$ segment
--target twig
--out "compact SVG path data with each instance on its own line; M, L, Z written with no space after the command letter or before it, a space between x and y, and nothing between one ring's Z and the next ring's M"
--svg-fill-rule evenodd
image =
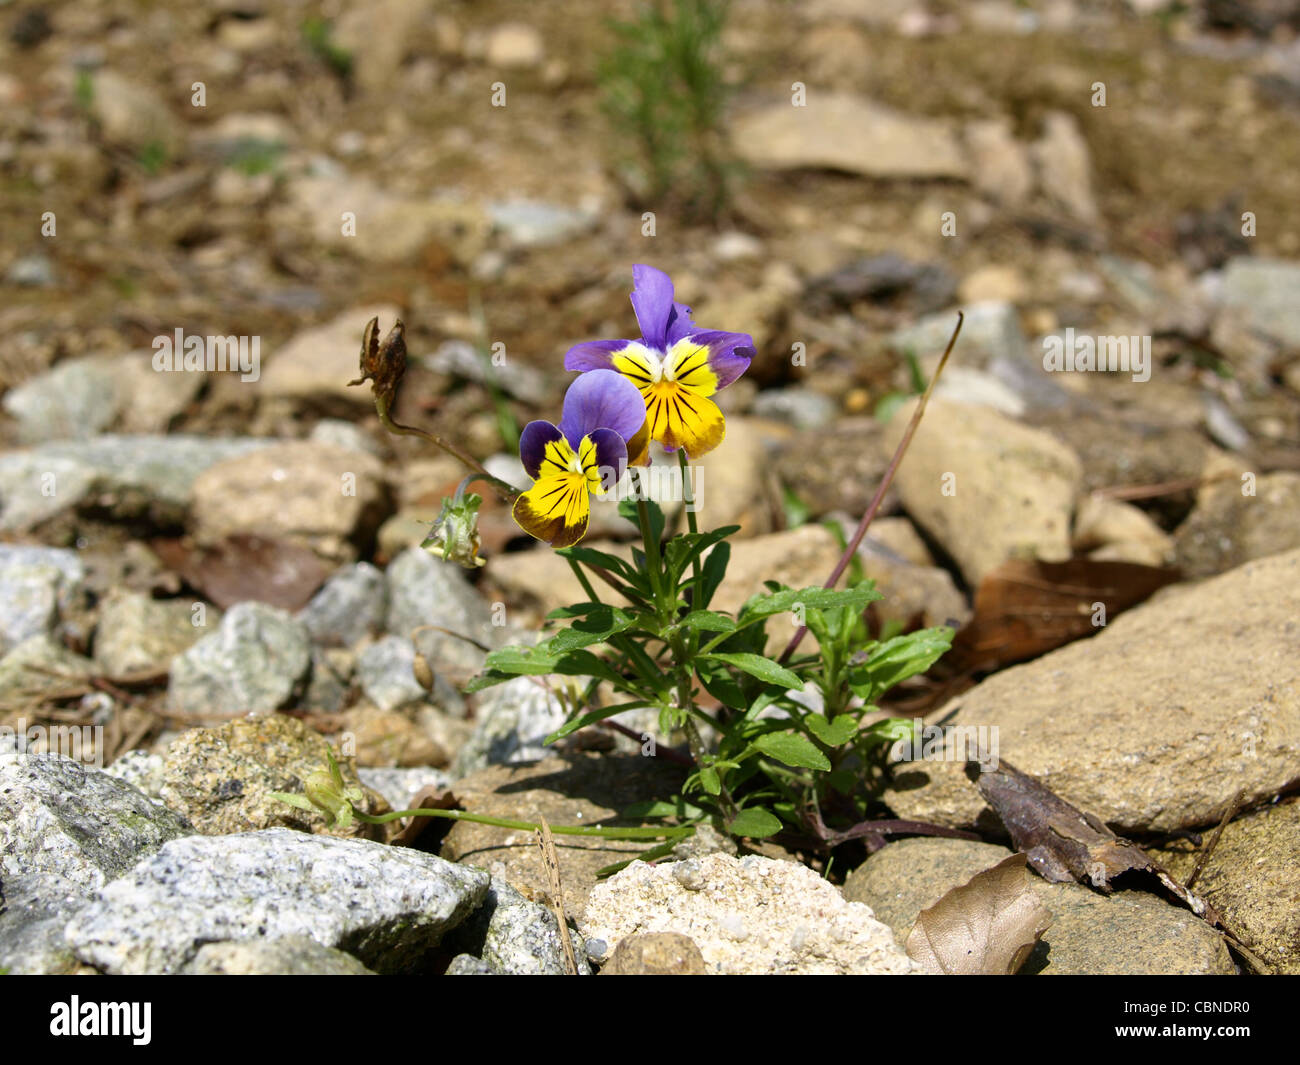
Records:
M1218 844L1223 832L1227 825L1240 810L1244 797L1244 791L1239 789L1205 848L1201 851L1193 870L1185 882L1184 886L1189 893Z

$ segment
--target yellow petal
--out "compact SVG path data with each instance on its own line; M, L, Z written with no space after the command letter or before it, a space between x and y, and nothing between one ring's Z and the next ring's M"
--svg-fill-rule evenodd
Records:
M528 534L557 548L571 546L584 538L588 526L590 511L586 477L579 473L567 473L539 479L532 488L518 497L512 511L516 523Z
M647 391L647 420L650 425L652 438L671 448L683 448L691 459L701 456L717 447L725 437L725 419L717 405L709 399L687 392L675 382L663 381Z
M717 391L717 376L709 363L709 349L687 338L679 341L668 351L665 361L665 376L674 381L685 391L695 396L704 397L710 396Z

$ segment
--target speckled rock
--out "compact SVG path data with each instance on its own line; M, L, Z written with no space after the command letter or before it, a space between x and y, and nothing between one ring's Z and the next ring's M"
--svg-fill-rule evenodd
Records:
M344 569L330 578L297 615L315 644L328 647L352 647L365 637L382 630L387 607L387 594L383 574L370 563L361 562Z
M382 796L392 809L399 810L411 808L412 801L419 792L426 788L449 788L453 779L445 770L429 767L360 767L357 772L362 784Z
M81 965L64 941L64 928L72 913L85 904L91 893L86 886L49 873L16 876L7 874L0 875L0 967L12 975L53 975L74 973Z
M201 638L187 651L173 658L168 693L168 706L181 716L196 718L229 716L249 712L271 712L286 704L305 677L310 663L310 645L304 628L285 611L248 600L234 605L223 617L217 631Z
M1052 916L1052 923L1022 968L1020 974L1069 975L1092 974L1160 975L1233 974L1236 969L1220 937L1195 915L1152 894L1130 889L1106 896L1078 883L1051 884L1029 872L1025 878ZM905 941L920 911L936 903L944 894L1011 854L1006 848L972 841L935 838L910 838L889 844L848 875L842 890L846 899L866 903L893 929L900 942Z
M51 635L42 634L30 637L11 649L0 661L0 696L10 700L33 698L48 690L67 686L94 674L94 666L90 660L69 650Z
M109 595L101 605L94 641L94 659L108 673L115 676L166 669L174 656L183 652L220 623L221 612L206 603L202 614L205 626L194 626L194 602L190 600L159 601L139 593L117 591Z
M2 545L0 549L0 655L32 636L52 633L59 619L61 604L66 604L76 593L84 576L81 562L73 552L56 549Z
M125 752L103 769L105 773L127 783L151 799L161 801L161 791L164 781L164 760L161 754L140 749Z
M306 935L322 946L344 950L377 972L406 972L484 900L490 878L484 873L419 852L362 841L313 836L289 829L271 829L225 836L195 836L170 843L99 893L96 899L75 914L65 934L76 956L109 973L170 973L184 970L205 943L256 938L267 942Z
M540 678L520 677L485 690L478 696L476 729L460 751L456 765L458 776L482 770L490 765L524 763L539 760L551 753L544 740L567 721L567 711L557 696ZM561 678L548 678L553 682Z
M173 812L159 807L130 785L75 761L54 756L34 756L0 752L0 876L52 875L88 891L126 873L137 861L167 841L190 833L192 828Z
M272 796L273 791L300 795L309 776L327 769L328 741L297 719L282 715L238 719L211 729L192 729L180 735L166 750L160 794L169 807L184 814L201 834L216 835L282 826L308 832L381 839L379 827L355 823L347 829L327 828L321 813L295 808ZM350 759L338 759L347 785L360 784ZM365 812L376 813L384 809L382 798L368 793Z
M421 626L434 625L451 630L491 648L502 645L505 627L494 625L491 607L467 580L461 568L438 559L419 547L413 547L400 554L388 568L386 575L389 594L387 629L391 634L410 638L413 631ZM416 644L437 674L447 673L452 682L469 677L481 669L484 653L470 642L435 630L427 630L415 636Z
M676 932L695 940L709 974L910 974L917 968L894 939L889 927L876 919L866 904L846 902L836 887L802 864L752 855L737 859L720 853L698 859L653 865L637 861L594 888L579 926L585 937L602 940L616 953L623 938L640 933Z
M231 940L203 944L182 972L195 975L292 975L296 976L369 975L375 974L357 959L344 951L323 946L307 935L295 935L268 941L257 939Z
M511 975L566 975L567 966L555 916L548 906L527 899L503 880L494 877L481 907L449 935L444 944L446 949L476 956L499 973ZM581 938L576 932L570 932L580 974L591 974Z
M1253 476L1253 494L1246 494L1242 475L1252 473L1242 462L1224 456L1206 465L1206 475L1226 474L1228 479L1204 486L1191 513L1175 532L1176 563L1189 578L1218 574L1242 563L1300 547L1300 473L1283 471Z
M1128 834L1216 824L1241 788L1247 802L1268 797L1294 780L1300 760L1300 658L1295 654L1300 628L1294 609L1300 581L1299 550L1259 560L1197 584L1172 586L1110 622L1097 636L1073 643L1025 665L1001 671L960 696L948 725L998 728L998 755L1040 780L1066 800ZM898 816L958 827L993 816L958 762L924 761L898 767L886 800ZM1195 630L1195 641L1170 635Z
M1300 974L1300 866L1295 859L1300 852L1300 803L1293 799L1244 816L1228 824L1196 883L1195 890L1217 908L1228 924L1264 962L1282 974ZM1180 842L1154 855L1175 874L1186 878L1195 866L1198 854Z

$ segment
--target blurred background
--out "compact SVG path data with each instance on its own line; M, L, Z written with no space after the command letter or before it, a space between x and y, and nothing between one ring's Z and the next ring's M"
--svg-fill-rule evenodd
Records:
M1300 3L1136 0L659 0L580 5L404 0L349 4L227 0L212 4L0 1L0 528L9 601L0 653L29 644L82 677L153 675L118 703L141 711L114 741L119 750L155 730L170 658L193 643L192 603L223 610L252 599L297 613L332 575L360 582L419 542L464 471L426 442L384 433L366 388L350 388L365 322L404 320L411 362L395 415L453 438L503 476L518 482L517 431L530 418L558 416L565 350L577 340L636 336L628 295L634 262L666 269L702 327L751 332L759 352L748 375L722 395L730 435L705 472L704 523L740 522L750 547L726 603L737 604L764 576L820 580L839 548L824 519L857 520L889 458L892 416L925 382L961 306L967 325L941 393L951 438L987 444L1024 429L1030 460L991 475L1005 492L1034 492L1049 467L1067 484L1037 555L1124 561L1201 577L1300 542ZM891 497L872 558L902 624L963 622L994 551L1013 555L975 497L943 525L903 490ZM525 625L569 593L567 568L518 533L500 503L486 501L481 591ZM271 704L321 714L356 705L359 683L371 708L405 705L356 679L349 650L383 630L406 632L379 605L371 630L329 635ZM1066 331L1152 338L1152 376L1043 372L1043 338ZM156 372L153 341L176 332L257 340L257 380L226 372ZM0 664L3 712L87 713L28 667ZM1260 508L1203 487L1246 468L1260 477ZM373 757L435 761L410 735ZM193 699L172 692L167 713L203 718ZM626 527L605 513L592 538L625 538ZM1108 502L1075 514L1074 501L1099 488ZM107 632L134 632L128 651L113 654ZM17 555L18 545L62 549L57 555ZM433 665L457 680L453 653Z

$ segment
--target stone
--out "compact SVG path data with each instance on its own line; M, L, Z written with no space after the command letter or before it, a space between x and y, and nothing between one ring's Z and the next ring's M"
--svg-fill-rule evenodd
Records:
M1240 256L1231 259L1224 267L1221 300L1224 306L1243 316L1248 328L1291 350L1300 349L1300 308L1295 301L1295 293L1300 287L1300 263L1254 256Z
M594 888L579 926L585 937L602 940L617 954L623 938L643 933L677 933L694 939L709 974L910 974L918 969L897 943L889 927L876 919L868 905L846 901L836 887L802 864L751 855L740 859L717 853L684 862L661 862L652 866L638 860Z
M1015 139L1010 119L1000 117L969 122L964 131L966 148L971 160L969 172L974 185L981 193L1008 208L1022 207L1033 192L1035 177L1026 146Z
M198 477L193 488L193 532L199 543L211 544L231 535L247 533L304 544L324 558L341 562L355 555L356 545L370 540L392 507L382 465L373 455L298 440L274 444L237 460L216 464Z
M365 452L382 459L384 455L383 446L367 431L354 423L340 418L322 418L312 429L308 436L309 441L344 450Z
M957 562L971 587L1004 561L1018 556L1058 562L1070 557L1070 516L1082 476L1081 462L1070 449L1046 433L1019 424L988 408L931 401L894 481L910 516L928 531ZM914 401L898 411L887 426L887 440L896 446L912 413Z
M378 973L410 971L439 940L483 902L490 878L484 873L416 851L359 840L341 840L280 828L220 836L196 836L170 843L98 894L97 898L75 914L65 933L76 956L108 973L174 973L184 970L206 943L255 938L268 942L305 935L324 947L344 950Z
M495 27L490 33L486 42L486 60L490 66L508 69L531 68L540 65L544 56L544 47L541 35L535 27L524 23L510 22Z
M1005 301L986 301L963 307L964 320L953 358L965 367L977 367L998 357L1029 361L1029 348L1014 305ZM919 359L936 358L943 352L956 324L956 308L925 316L914 324L893 331L888 338L891 349L902 353L913 352Z
M387 610L387 590L382 572L368 562L360 562L343 569L332 576L297 615L297 619L304 627L315 644L325 647L352 648L366 637L382 630Z
M800 429L816 429L823 432L835 416L837 409L836 403L830 398L806 388L790 387L764 390L756 397L751 409L754 415L786 422ZM732 421L728 421L729 436L732 426Z
M17 421L17 432L20 443L32 444L61 439L89 439L109 428L118 414L118 382L114 362L97 356L64 361L6 393L3 402L4 410Z
M1174 559L1174 541L1144 511L1130 503L1089 494L1081 499L1076 513L1072 544L1076 551L1089 553L1090 557L1099 560L1130 562L1157 567L1169 564Z
M378 317L382 331L386 331L401 314L400 309L387 303L352 308L323 324L298 332L278 350L267 353L258 387L263 396L326 403L356 412L373 409L373 398L369 384L349 387L348 382L359 377L359 356L364 330L371 318Z
M503 643L503 627L494 625L492 610L466 578L463 569L434 557L420 547L411 547L395 558L386 571L389 599L387 626L389 633L410 638L415 629L425 626L440 626L468 639L463 639L429 628L414 637L417 646L436 673L446 672L452 680L467 679L481 669L485 654L470 639L493 649Z
M153 89L110 70L98 70L93 77L93 93L91 106L103 136L108 142L137 151L159 148L170 157L184 145L184 130L163 100Z
M989 677L939 714L949 726L984 726L998 729L998 756L1039 779L1062 798L1125 834L1175 831L1218 823L1240 790L1246 804L1271 795L1293 782L1300 737L1300 668L1295 655L1294 590L1300 580L1300 550L1252 562L1200 583L1170 587L1109 622L1099 634ZM992 814L958 762L923 761L897 767L886 800L898 816L959 828L987 822ZM1171 640L1170 633L1196 631L1196 641Z
M1225 455L1212 460L1205 469L1206 476L1224 475L1224 479L1202 486L1195 507L1174 533L1174 552L1177 565L1187 577L1194 578L1219 574L1243 563L1300 547L1300 473L1285 471L1261 474L1254 478L1254 495L1246 495L1242 474L1253 472Z
M346 709L339 716L340 725L352 742L358 764L367 767L408 767L447 766L451 757L450 752L424 730L417 721L411 708L385 710L364 701Z
M345 951L323 946L307 935L291 935L271 941L256 939L228 940L203 944L182 971L192 975L263 975L322 976L374 975L373 971Z
M491 765L506 765L531 762L544 758L551 752L543 741L569 718L566 705L552 689L552 684L562 682L561 678L538 678L522 676L485 690L478 697L475 730L457 756L456 773L460 776L479 771Z
M67 920L86 900L90 889L53 874L13 875L0 875L0 969L11 975L62 975L76 972L80 964L65 944L63 933Z
M183 814L200 834L217 835L277 827L342 836L381 837L377 827L355 822L348 828L327 827L323 816L317 810L300 810L275 797L274 792L302 795L308 777L328 770L328 741L295 718L275 715L237 719L215 728L187 730L174 740L164 755L163 782L159 794L168 807ZM356 770L348 758L337 759L346 785L359 786ZM362 812L379 813L385 808L378 796L367 794Z
M945 178L964 180L968 171L967 160L953 126L943 120L898 112L867 98L843 93L812 90L805 107L795 107L788 101L770 105L737 120L733 139L747 162L758 168L783 170L805 168L832 169L874 178Z
M474 813L536 823L544 816L552 827L597 824L616 827L639 824L620 817L621 811L637 802L674 796L684 778L683 768L663 759L626 755L575 754L551 757L529 765L492 766L458 780L453 788L464 809ZM549 885L534 832L460 821L453 824L439 851L443 857L484 868L534 902L549 898ZM582 913L601 868L644 854L646 843L556 834L554 839L561 868L564 911L572 918Z
M1087 142L1074 116L1064 112L1048 112L1044 118L1042 134L1030 147L1030 155L1037 172L1038 186L1051 204L1063 210L1076 221L1085 224L1096 224L1100 216L1093 193L1091 156Z
M109 765L104 768L103 772L130 785L152 800L161 802L161 792L164 782L164 770L165 764L162 755L141 749L135 749L122 753Z
M601 975L707 975L708 971L699 948L689 936L675 932L639 933L626 936L619 943L608 963L601 970Z
M429 0L377 0L366 9L345 9L339 17L334 34L337 44L348 52L355 82L366 91L378 94L390 89L401 71L403 59L413 48L415 35L434 6Z
M0 531L28 529L44 525L84 506L123 521L139 520L150 527L166 527L183 523L188 514L191 490L195 479L212 465L268 446L267 441L250 439L218 439L179 434L167 436L102 435L85 441L56 441L0 455ZM41 491L47 478L53 478L54 494Z
M424 766L420 767L358 767L358 774L362 784L383 797L393 810L412 809L414 798L423 790L429 787L443 789L451 787L453 777L444 770Z
M159 807L130 785L73 760L51 755L10 754L0 754L0 878L23 876L55 876L87 893L128 872L140 860L164 843L190 833L191 828L174 812Z
M995 375L989 372L961 366L948 366L934 392L935 398L950 402L986 406L1012 418L1019 418L1027 408L1025 400L1013 389Z
M2 545L0 549L0 656L30 637L53 634L59 619L61 604L69 605L75 599L84 579L84 568L74 552L59 549Z
M391 710L414 703L422 702L428 694L414 675L415 649L410 638L391 634L367 646L358 656L356 669L357 679L366 697L383 710Z
M493 225L507 247L513 249L529 249L555 246L566 243L594 227L599 217L595 212L532 200L512 199L487 204L487 213Z
M1261 960L1281 974L1300 974L1300 882L1295 857L1300 848L1300 803L1290 799L1251 813L1229 822L1193 887L1197 895L1208 900L1222 915L1227 924ZM1179 877L1188 877L1200 856L1176 842L1152 855Z
M205 630L193 624L195 602L185 600L155 600L144 594L124 591L114 591L101 603L94 641L94 660L108 675L117 676L166 670L174 656L188 650ZM218 624L223 615L214 607L204 603L205 624Z
M569 972L554 912L546 905L527 899L503 880L493 876L483 905L444 940L444 949L476 956L498 973L509 975L565 975ZM574 932L570 934L580 974L590 974L581 938Z
M310 645L305 629L284 610L247 600L232 607L221 620L216 632L199 639L193 646L173 659L167 697L169 707L176 713L187 718L224 717L251 712L269 713L285 705L303 682L310 664Z
M1108 896L1077 883L1052 884L1027 871L1026 881L1052 916L1051 924L1020 970L1020 974L1067 975L1162 975L1233 974L1236 970L1220 936L1197 916L1152 894L1124 889ZM980 872L991 867L1012 853L1003 847L973 841L917 837L890 843L848 875L842 889L845 899L866 903L904 942L920 912Z

